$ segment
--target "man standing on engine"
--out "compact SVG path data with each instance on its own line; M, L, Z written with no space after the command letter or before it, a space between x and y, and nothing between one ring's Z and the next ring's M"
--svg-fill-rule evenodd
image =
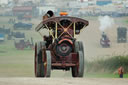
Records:
M105 41L107 38L107 34L106 36L105 32L102 32L102 37Z

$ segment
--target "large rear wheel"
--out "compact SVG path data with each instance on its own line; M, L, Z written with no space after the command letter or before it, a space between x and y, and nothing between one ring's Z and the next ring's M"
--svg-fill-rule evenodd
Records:
M42 59L43 59L42 50L43 46L45 46L44 42L39 42L35 44L35 60L34 58L35 66L35 76L38 77L44 77L44 70L43 72L44 67Z

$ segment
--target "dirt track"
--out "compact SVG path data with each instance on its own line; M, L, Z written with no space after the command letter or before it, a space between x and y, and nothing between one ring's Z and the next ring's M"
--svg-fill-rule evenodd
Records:
M113 79L115 78L110 79L106 79L96 78L98 79L94 78L0 78L0 85L127 85L128 83L128 79Z

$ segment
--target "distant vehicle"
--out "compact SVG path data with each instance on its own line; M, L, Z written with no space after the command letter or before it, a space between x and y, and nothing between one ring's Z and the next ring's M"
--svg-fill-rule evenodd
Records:
M111 47L110 46L110 41L106 34L103 33L102 36L101 40L100 38L100 43L103 48Z
M15 23L15 19L10 18L8 21L9 24L14 24Z
M0 33L7 34L9 34L11 32L9 28L6 28L0 27Z
M31 29L33 24L31 23L25 23L20 22L16 23L13 25L15 31L16 30L30 30Z
M13 38L11 37L18 38L25 38L25 33L19 32L12 32L9 34L8 35L7 39L10 40Z
M3 42L4 41L4 37L5 35L1 33L0 34L0 42Z
M118 27L117 30L117 42L120 43L126 43L127 41L127 28L125 27Z
M19 39L15 39L14 42L15 48L17 48L19 50L25 50L23 49L30 47L28 48L34 49L33 39L31 37L31 42L28 40L23 39L25 38L17 38Z
M24 20L22 19L27 20L31 20L32 16L30 15L21 15L17 16L18 21L19 20Z
M25 38L25 33L17 32L13 32L12 35L13 36L16 38Z

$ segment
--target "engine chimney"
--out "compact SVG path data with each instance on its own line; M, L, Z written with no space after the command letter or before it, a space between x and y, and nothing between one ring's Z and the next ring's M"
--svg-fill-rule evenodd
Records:
M47 12L43 17L43 20L45 20L49 18L54 16L54 12L50 10L48 11Z

